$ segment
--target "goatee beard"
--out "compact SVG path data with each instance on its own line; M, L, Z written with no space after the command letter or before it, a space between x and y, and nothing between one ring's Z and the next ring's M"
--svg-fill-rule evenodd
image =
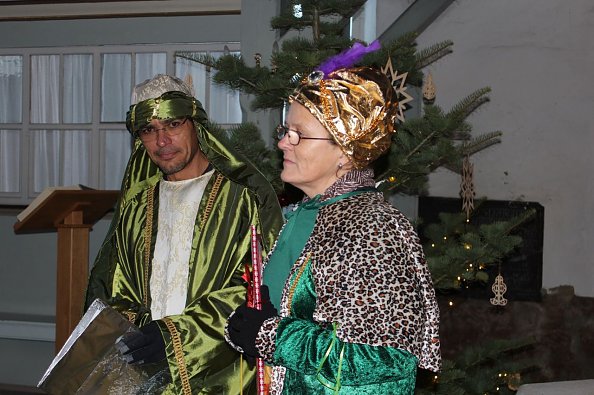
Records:
M173 166L175 167L167 168L161 168L160 166L160 169L165 176L170 176L168 175L174 174L184 169L186 165L185 163L180 163L180 164Z

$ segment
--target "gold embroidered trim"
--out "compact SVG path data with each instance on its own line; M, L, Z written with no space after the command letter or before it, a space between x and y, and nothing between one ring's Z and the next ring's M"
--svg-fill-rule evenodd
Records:
M311 257L312 253L308 251L308 253L300 267L289 290L287 298L287 315L290 315L291 311L292 303L293 298L296 287Z
M144 284L143 301L144 305L148 307L148 293L149 275L150 257L151 253L152 231L153 226L154 204L154 193L155 187L153 186L148 190L147 195L147 211L144 235Z
M126 316L127 319L130 323L134 323L137 314L135 312L127 311L123 311L122 314Z
M223 180L223 176L218 173L216 178L211 191L209 195L208 200L204 212L200 221L199 230L202 231L209 216L212 210L216 196L218 193L221 184Z
M176 361L177 362L180 378L184 395L192 395L187 368L184 358L182 345L179 333L177 329L173 323L169 318L166 317L162 319L165 323L170 333L172 339Z

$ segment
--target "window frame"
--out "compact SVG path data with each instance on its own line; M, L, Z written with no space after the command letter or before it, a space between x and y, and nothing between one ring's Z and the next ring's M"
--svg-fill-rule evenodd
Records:
M215 43L149 44L39 47L0 49L0 56L22 56L22 116L21 123L1 123L0 129L19 131L19 192L0 192L0 205L26 205L37 196L39 192L34 192L33 155L34 146L32 137L36 130L90 130L89 187L104 189L104 164L107 159L104 147L107 130L125 130L125 122L101 122L101 97L102 54L131 54L131 81L134 86L136 67L136 55L146 53L166 53L166 74L175 75L175 52L222 52L227 51L240 52L239 42L213 42ZM63 81L64 65L63 60L65 55L75 55L92 55L92 119L90 123L64 123L63 110L60 111L60 123L31 123L31 57L41 55L60 55L60 81ZM208 114L210 95L210 84L206 84L205 105ZM61 86L59 95L61 104L64 98L64 90ZM207 70L207 80L212 77L212 71ZM221 124L221 126L232 126L232 124Z

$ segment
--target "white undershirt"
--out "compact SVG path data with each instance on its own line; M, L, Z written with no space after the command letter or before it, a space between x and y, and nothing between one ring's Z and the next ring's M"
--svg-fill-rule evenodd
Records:
M185 308L188 284L189 262L197 213L205 188L214 172L213 170L197 178L180 181L161 181L159 190L158 229L150 279L151 309L152 319L156 320L167 316L181 314Z

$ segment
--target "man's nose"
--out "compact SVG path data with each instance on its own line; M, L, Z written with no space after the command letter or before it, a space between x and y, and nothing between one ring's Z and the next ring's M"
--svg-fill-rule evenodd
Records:
M157 144L158 145L162 147L170 143L171 143L171 139L168 135L167 131L167 127L156 129L155 129Z

